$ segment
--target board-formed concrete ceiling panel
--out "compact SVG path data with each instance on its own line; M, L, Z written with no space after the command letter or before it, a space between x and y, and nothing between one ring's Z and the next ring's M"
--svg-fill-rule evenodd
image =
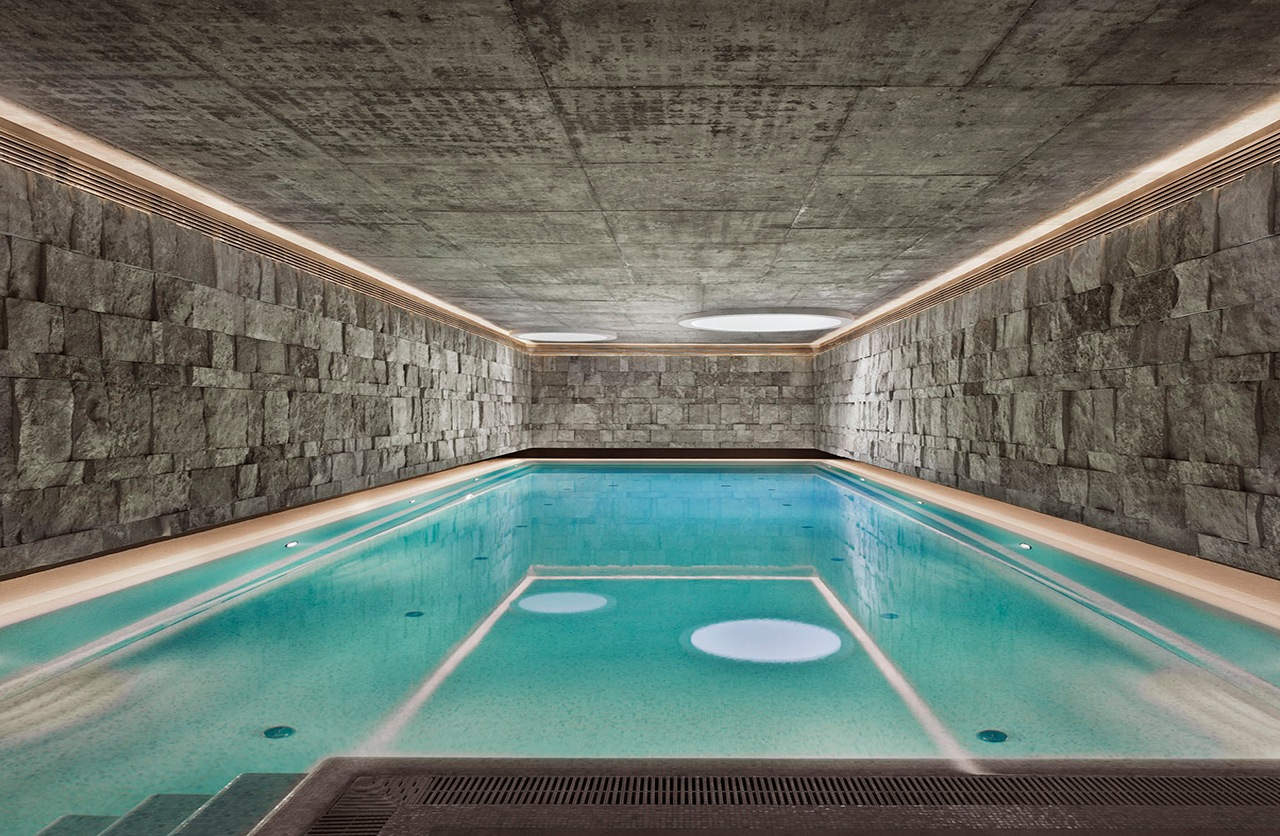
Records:
M8 0L0 33L0 94L83 130L503 326L613 330L622 342L743 342L743 337L681 328L680 316L708 308L783 305L868 311L1279 95L1280 3L1239 0L902 0L898 2L786 0L227 0L215 4L191 0Z

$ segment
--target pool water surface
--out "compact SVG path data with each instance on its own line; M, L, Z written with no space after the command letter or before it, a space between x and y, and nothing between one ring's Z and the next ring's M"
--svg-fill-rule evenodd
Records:
M520 464L0 630L0 819L22 836L69 812L117 816L149 794L215 792L240 772L302 772L334 754L570 757L945 758L975 767L984 758L1280 758L1280 636L1272 629L823 464L657 463Z

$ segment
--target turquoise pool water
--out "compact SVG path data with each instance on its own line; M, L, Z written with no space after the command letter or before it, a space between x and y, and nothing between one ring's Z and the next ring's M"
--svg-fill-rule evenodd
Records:
M383 508L256 549L0 630L0 816L5 833L30 834L63 813L119 814L148 794L215 791L240 772L304 771L329 754L354 753L520 756L950 758L969 763L989 757L1280 758L1280 636L1271 630L819 464L552 464L522 465ZM814 658L793 662L745 661L703 640L745 637L748 654L787 623L808 631L766 650L786 655L815 636ZM279 725L295 732L273 740L262 733Z

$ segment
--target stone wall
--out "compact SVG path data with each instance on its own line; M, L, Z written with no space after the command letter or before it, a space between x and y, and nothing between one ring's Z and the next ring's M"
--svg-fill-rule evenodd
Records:
M814 444L813 372L811 358L778 356L598 356L536 357L533 362L534 402L531 414L532 440L535 447L757 447L812 448Z
M176 225L0 164L0 280L4 292L0 348L0 540L0 574L25 570L417 475L528 447L529 356L412 314Z
M1211 191L905 320L867 334L816 358L819 448L1267 575L1280 576L1280 239L1276 223L1276 173L1268 165L1219 190Z

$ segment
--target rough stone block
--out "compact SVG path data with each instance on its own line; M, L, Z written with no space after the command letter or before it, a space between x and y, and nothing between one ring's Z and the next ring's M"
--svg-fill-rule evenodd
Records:
M175 264L170 272L177 276L200 285L213 286L218 282L213 240L196 231L182 227L175 227Z
M1221 188L1218 197L1219 246L1226 249L1271 235L1275 197L1272 165L1263 165L1250 170L1240 179Z
M1186 318L1177 320L1161 319L1146 322L1133 329L1129 346L1129 357L1131 363L1150 365L1177 363L1187 358L1189 349L1191 325Z
M81 381L73 384L73 411L71 429L71 456L78 460L102 459L111 457L114 453L110 412L110 402L105 384L92 381Z
M1104 241L1103 237L1096 237L1069 249L1067 275L1072 289L1076 294L1100 287L1110 279L1105 270Z
M209 367L212 361L210 337L209 332L183 326L164 323L155 323L159 338L157 361L161 363L187 367Z
M1184 316L1209 310L1210 261L1207 257L1180 263L1173 266L1172 271L1177 283L1176 301L1169 315L1176 317Z
M45 268L45 247L41 243L19 238L8 239L8 251L9 261L5 296L29 299L43 299ZM54 300L44 299L48 303Z
M1116 448L1126 454L1158 458L1166 457L1168 451L1165 397L1165 389L1156 387L1120 390L1116 394L1116 413L1115 436Z
M1105 275L1113 282L1155 271L1161 267L1158 224L1156 216L1150 216L1109 233L1104 237L1103 256Z
M207 445L206 428L204 419L203 390L175 387L160 387L152 392L153 418L151 450L158 453L187 451L204 449Z
M102 257L103 245L102 241L103 231L103 200L89 193L76 189L71 189L73 213L71 224L69 247L72 251L96 258Z
M1172 270L1162 270L1143 276L1116 283L1112 303L1111 321L1115 324L1136 325L1151 322L1168 317L1178 301L1178 280Z
M106 360L152 363L156 361L156 341L154 333L155 323L145 320L102 313L98 318L102 344L102 355Z
M1247 543L1249 539L1249 526L1247 520L1248 503L1246 494L1236 491L1190 485L1185 487L1186 517L1187 526L1194 531Z
M71 455L71 437L73 405L72 385L69 381L30 379L18 379L13 385L16 455L16 462L19 468L36 470L45 465L68 461Z
M151 269L151 246L149 224L150 216L143 212L108 201L103 206L103 256L108 260L139 268Z
M64 347L64 326L63 309L38 302L16 298L4 300L6 345L9 350L36 353L61 353Z
M238 483L237 468L233 466L195 470L191 473L190 494L190 505L194 508L206 508L212 506L229 506L237 500L237 489Z
M190 508L191 473L181 472L121 480L118 484L119 494L119 522L127 523L150 519Z
M0 225L0 232L22 238L31 239L35 238L35 226L30 196L31 189L30 176L26 171L7 164L0 164Z
M71 234L73 222L74 206L70 188L40 175L31 175L29 181L30 189L29 196L32 218L34 238L42 242L66 249L71 247Z
M1257 465L1259 459L1258 388L1255 383L1168 387L1167 393L1170 451L1175 458L1252 467Z
M154 278L155 310L157 320L161 322L188 326L192 325L194 301L194 285L186 280L158 273Z
M1222 311L1222 323L1220 335L1217 343L1218 353L1225 356L1280 352L1280 296L1252 304L1240 305Z
M1181 486L1166 480L1149 478L1143 475L1122 476L1122 508L1125 515L1136 520L1145 520L1162 525L1180 527L1185 525L1185 500Z
M1169 267L1177 263L1212 254L1217 248L1217 225L1216 192L1207 192L1161 211L1157 215L1159 234L1160 266Z
M116 314L143 319L154 319L154 274L150 271L121 264L113 266L111 281L112 289L112 298L109 310Z
M1115 434L1116 422L1114 389L1076 391L1068 393L1067 427L1066 436L1067 446L1074 449L1103 452L1116 451Z
M102 356L102 347L98 313L79 309L63 309L64 349L66 354L75 357L97 358Z
M204 394L204 419L208 434L208 444L215 448L244 447L247 442L249 414L248 401L248 394L245 390L231 389L205 389Z
M1209 279L1209 307L1222 308L1258 302L1280 296L1280 237L1271 237L1220 252L1204 259Z

